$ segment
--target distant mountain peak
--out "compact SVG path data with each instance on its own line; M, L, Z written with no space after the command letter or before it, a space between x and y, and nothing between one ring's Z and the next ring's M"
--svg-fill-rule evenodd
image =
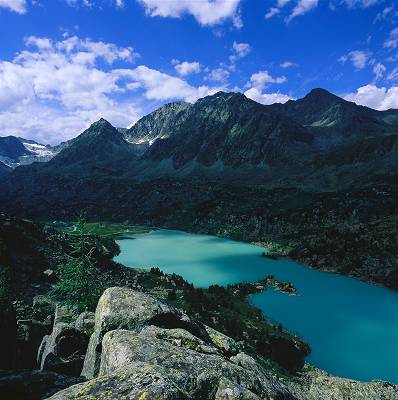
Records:
M302 100L320 101L319 100L325 101L344 102L345 100L330 92L325 89L321 88L313 88Z

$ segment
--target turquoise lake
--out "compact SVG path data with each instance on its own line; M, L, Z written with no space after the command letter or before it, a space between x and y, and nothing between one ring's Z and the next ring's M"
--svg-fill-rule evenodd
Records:
M210 236L190 234L178 231L158 230L147 234L131 235L135 240L118 240L122 252L115 260L127 266L145 268L158 267L166 273L176 273L197 287L206 287L213 284L223 285L245 281L250 282L272 274L279 280L292 282L299 291L300 296L292 296L270 289L252 297L252 302L263 311L264 315L275 321L282 323L285 328L298 334L310 344L313 353L307 358L308 362L335 375L366 381L374 379L380 379L398 383L398 293L348 277L316 271L289 260L272 260L261 257L264 249L254 245Z

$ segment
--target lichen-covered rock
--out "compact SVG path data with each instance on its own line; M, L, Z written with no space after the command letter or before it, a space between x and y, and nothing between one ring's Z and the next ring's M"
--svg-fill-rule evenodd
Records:
M381 381L361 382L354 380L341 378L329 375L324 371L311 367L307 367L305 371L299 374L298 379L290 381L288 385L290 389L299 399L306 400L394 400L398 399L398 389L397 385Z
M47 400L128 400L186 400L190 399L187 394L183 392L171 381L165 378L158 372L155 367L148 365L132 365L131 370L127 373L122 373L111 376L95 378L87 382L76 385L57 393Z
M206 326L206 330L208 333L214 345L219 349L226 355L229 356L236 355L240 349L238 343L233 339L214 329L210 327Z
M95 324L95 313L88 311L86 311L81 313L75 322L75 328L79 330L84 332L87 336L91 336L94 330Z
M88 378L96 377L98 373L102 339L107 332L117 329L126 329L134 331L138 331L145 326L154 324L158 326L164 326L170 328L176 328L181 327L196 334L203 339L211 341L203 325L197 322L191 320L183 313L161 302L155 298L147 294L126 288L114 287L105 290L98 303L95 315L95 327L94 332L91 336L83 368L82 375Z
M57 323L54 327L50 336L43 338L43 342L39 349L38 360L41 370L47 370L73 376L79 376L81 372L88 343L88 337L81 331L65 323Z
M208 393L212 392L212 386L215 392L221 379L225 379L242 387L243 392L255 395L265 399L281 396L286 399L293 398L285 388L270 377L258 364L256 369L251 370L237 365L219 354L208 354L171 343L166 337L166 340L147 335L147 330L137 333L126 330L115 330L105 334L102 344L102 353L100 369L100 376L109 376L128 371L131 365L138 363L156 365L163 370L162 376L174 382L182 391L187 393L191 396L199 390L198 383L206 381L211 383ZM200 398L207 399L207 396Z
M238 384L225 379L222 379L219 384L217 391L215 395L215 400L261 400L261 398L246 389Z

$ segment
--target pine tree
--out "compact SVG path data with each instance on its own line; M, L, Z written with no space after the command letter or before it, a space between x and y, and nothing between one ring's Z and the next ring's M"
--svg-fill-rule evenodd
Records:
M90 242L85 234L85 220L84 216L80 216L74 227L74 232L72 244L71 257L69 261L58 270L59 280L50 291L50 295L62 304L72 307L78 311L82 311L86 309L94 310L100 296L102 292L105 288L98 278L99 272L97 262L94 256L95 247Z

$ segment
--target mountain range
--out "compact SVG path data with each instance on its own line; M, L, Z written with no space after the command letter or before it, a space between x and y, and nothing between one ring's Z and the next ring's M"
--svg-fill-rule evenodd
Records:
M377 111L345 100L323 89L314 89L302 99L266 106L249 99L242 94L220 92L203 98L192 104L181 102L167 104L140 119L129 129L116 128L102 118L75 138L52 148L15 137L0 138L1 160L15 169L0 165L1 186L0 209L18 216L40 219L71 219L84 209L89 218L162 226L211 233L256 242L275 240L293 245L292 257L310 266L348 274L398 289L398 271L397 254L398 230L394 228L397 215L398 177L398 110Z

